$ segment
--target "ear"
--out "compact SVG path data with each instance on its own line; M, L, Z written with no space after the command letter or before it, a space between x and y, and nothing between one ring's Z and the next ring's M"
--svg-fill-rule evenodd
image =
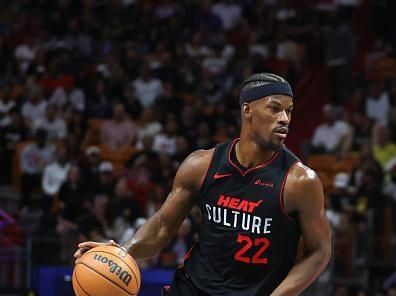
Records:
M251 110L252 112L250 105L247 103L243 103L242 108L242 113L246 120L247 119L251 119Z

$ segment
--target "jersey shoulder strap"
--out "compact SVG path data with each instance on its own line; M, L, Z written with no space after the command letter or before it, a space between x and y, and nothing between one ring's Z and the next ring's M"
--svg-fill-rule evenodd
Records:
M286 172L297 162L301 162L301 160L289 149L284 145L282 146L283 150L281 164L281 169Z
M212 181L216 174L226 173L230 173L228 172L222 172L222 167L225 167L227 164L227 154L228 148L230 144L230 141L222 143L218 144L217 144L214 150L211 161L204 178L202 182L200 190L201 194L205 193L209 187L212 182Z

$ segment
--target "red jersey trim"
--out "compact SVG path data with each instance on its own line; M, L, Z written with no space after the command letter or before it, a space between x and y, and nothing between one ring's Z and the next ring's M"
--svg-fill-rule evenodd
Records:
M256 166L249 169L244 172L232 161L231 154L234 147L236 143L240 138L236 138L232 143L228 153L228 160L232 166L236 168L240 173L243 177L252 171L253 171L260 168L263 168L269 165L276 159L279 154L278 152L274 153L274 155L266 162L262 164Z
M291 166L286 173L286 174L282 182L282 184L279 196L279 203L282 213L289 219L295 221L296 219L290 216L289 216L284 207L284 198L283 196L285 184L288 176L290 172L295 165L301 162L302 161L296 160Z

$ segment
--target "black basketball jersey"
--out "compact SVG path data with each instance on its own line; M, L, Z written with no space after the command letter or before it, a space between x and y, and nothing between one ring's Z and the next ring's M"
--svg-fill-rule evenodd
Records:
M263 296L270 295L286 276L294 264L300 235L300 229L296 219L288 216L284 211L282 199L283 189L287 175L291 167L300 160L284 146L266 163L244 171L236 160L234 148L238 139L216 146L209 168L200 190L200 207L203 215L203 219L198 241L186 257L185 268L195 286L210 296Z

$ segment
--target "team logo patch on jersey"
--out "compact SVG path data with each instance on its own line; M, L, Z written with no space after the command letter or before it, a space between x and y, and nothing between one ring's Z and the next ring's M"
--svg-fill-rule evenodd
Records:
M253 183L256 185L258 185L268 187L273 188L274 184L273 183L269 183L265 182L260 179L257 180Z

